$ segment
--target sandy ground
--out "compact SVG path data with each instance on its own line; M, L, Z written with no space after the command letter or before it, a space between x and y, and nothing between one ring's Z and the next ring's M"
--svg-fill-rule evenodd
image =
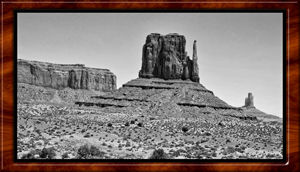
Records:
M263 120L251 121L238 119L229 117L217 118L213 115L198 114L192 118L173 116L175 117L156 116L139 113L132 114L118 113L107 113L98 108L85 108L52 103L18 103L18 127L17 146L18 158L32 151L53 147L56 153L54 158L61 159L63 154L67 154L69 158L78 158L77 154L79 147L86 144L96 146L105 155L95 158L104 159L148 159L156 149L163 149L170 159L282 159L282 123L272 120ZM181 131L184 126L188 128L187 132ZM34 158L40 158L37 153ZM129 125L125 125L128 121Z

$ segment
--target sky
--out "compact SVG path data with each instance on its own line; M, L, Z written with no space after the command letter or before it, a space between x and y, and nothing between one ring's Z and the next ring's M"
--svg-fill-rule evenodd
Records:
M264 112L281 117L283 112L283 33L283 17L281 13L18 13L17 48L17 57L23 59L65 64L83 64L88 67L108 69L116 75L118 88L130 80L138 78L138 73L141 68L142 60L142 48L148 34L153 33L159 33L163 35L170 33L177 33L186 37L186 50L191 58L192 54L193 41L197 39L197 48L200 83L213 92L218 97L230 105L237 107L242 107L249 92L253 94L255 107Z

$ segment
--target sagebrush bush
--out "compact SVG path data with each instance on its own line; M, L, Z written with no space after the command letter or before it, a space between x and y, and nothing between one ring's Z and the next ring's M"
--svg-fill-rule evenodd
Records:
M182 127L182 131L185 132L187 132L189 130L187 126L183 126L185 127Z
M126 121L125 126L130 126L129 122L127 122Z
M62 159L70 158L69 157L69 156L67 152L62 155Z
M104 154L104 152L101 152L97 147L93 146L93 145L89 147L86 143L85 145L82 146L78 149L77 154L77 158L82 159L93 159L95 155L96 156L103 156Z
M154 117L150 117L150 120L154 120L155 118Z
M30 153L24 154L22 155L21 159L35 159L34 156L35 155L31 153L33 152L28 152Z
M101 156L102 155L99 149L96 147L92 145L90 148L90 154L93 156Z
M41 152L39 153L39 157L42 158L53 159L55 156L56 155L55 151L56 150L52 147L48 148L43 148Z
M140 127L143 127L143 123L139 122L141 123L138 123L139 128Z
M55 150L52 146L51 148L48 148L48 157L49 159L53 159L55 156L56 155Z
M180 155L180 151L177 151L173 152L172 156L177 157Z
M80 159L81 158L85 158L90 154L90 150L87 144L84 145L80 147L79 148L77 152L77 153Z
M208 132L205 132L204 135L207 136L211 136L212 134Z
M159 150L154 150L152 154L149 159L168 159L168 155L165 153L163 149L157 149Z
M88 134L84 135L84 138L87 138L92 137Z
M109 127L112 127L112 124L110 123L109 122L107 126Z
M230 145L227 149L227 152L230 153L234 153L235 152L235 148L231 146Z
M43 148L39 155L40 158L46 158L48 156L48 152L46 148Z

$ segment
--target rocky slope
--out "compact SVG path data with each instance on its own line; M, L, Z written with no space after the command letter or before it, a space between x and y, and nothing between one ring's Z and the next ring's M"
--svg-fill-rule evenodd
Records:
M111 91L116 89L116 76L111 72L107 69L102 69L88 68L81 64L56 64L43 62L33 61L18 59L18 83L25 83L34 85L38 86L49 87L57 89L61 89L66 88L90 90L103 91Z

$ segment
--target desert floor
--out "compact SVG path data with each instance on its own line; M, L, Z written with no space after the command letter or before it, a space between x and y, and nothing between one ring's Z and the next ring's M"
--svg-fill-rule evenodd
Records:
M221 117L215 114L201 114L190 116L181 117L177 116L149 116L141 112L132 114L133 113L112 112L110 107L101 108L91 107L81 107L69 104L38 102L32 103L23 102L18 103L17 136L17 148L18 158L25 159L41 159L45 158L58 159L76 159L80 158L95 159L149 159L155 150L162 149L167 159L282 159L283 148L282 135L282 121L278 120L242 120L230 117ZM93 146L99 151L95 154L91 153L80 153L79 148L84 145ZM44 156L40 153L51 148L53 151L52 156Z

